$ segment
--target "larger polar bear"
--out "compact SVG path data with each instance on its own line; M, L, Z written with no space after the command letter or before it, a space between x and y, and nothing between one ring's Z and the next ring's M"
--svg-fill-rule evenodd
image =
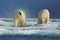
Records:
M45 24L49 23L50 15L49 11L46 9L42 9L39 13L38 15L37 24Z
M25 25L25 14L23 10L21 9L20 9L16 11L16 14L14 20L14 25L15 27L20 26L24 27Z

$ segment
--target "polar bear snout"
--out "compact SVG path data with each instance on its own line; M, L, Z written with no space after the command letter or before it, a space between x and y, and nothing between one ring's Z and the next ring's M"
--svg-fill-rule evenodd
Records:
M21 12L19 12L19 15L21 15Z

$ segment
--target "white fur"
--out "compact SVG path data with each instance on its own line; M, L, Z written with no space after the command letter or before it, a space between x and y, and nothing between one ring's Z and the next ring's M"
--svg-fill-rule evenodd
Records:
M23 10L18 10L16 13L14 21L14 26L20 26L18 25L22 26L25 26L25 14ZM21 12L21 15L19 15L19 12Z
M44 24L49 23L50 15L48 10L47 9L43 9L39 12L38 17L37 23L40 24Z

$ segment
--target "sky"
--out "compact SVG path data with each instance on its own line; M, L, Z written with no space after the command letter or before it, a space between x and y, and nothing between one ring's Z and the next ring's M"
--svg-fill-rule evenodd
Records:
M14 17L14 15L17 9L18 10L20 8L21 8L25 11L26 15L26 17L31 18L37 18L38 14L41 9L48 9L50 13L50 18L60 18L60 0L0 0L0 19L2 17L3 18L8 17L6 18L10 18Z

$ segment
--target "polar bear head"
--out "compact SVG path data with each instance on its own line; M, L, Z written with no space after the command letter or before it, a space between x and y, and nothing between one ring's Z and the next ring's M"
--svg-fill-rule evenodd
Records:
M22 9L18 9L20 10L17 10L18 15L21 16L25 15L24 11Z

